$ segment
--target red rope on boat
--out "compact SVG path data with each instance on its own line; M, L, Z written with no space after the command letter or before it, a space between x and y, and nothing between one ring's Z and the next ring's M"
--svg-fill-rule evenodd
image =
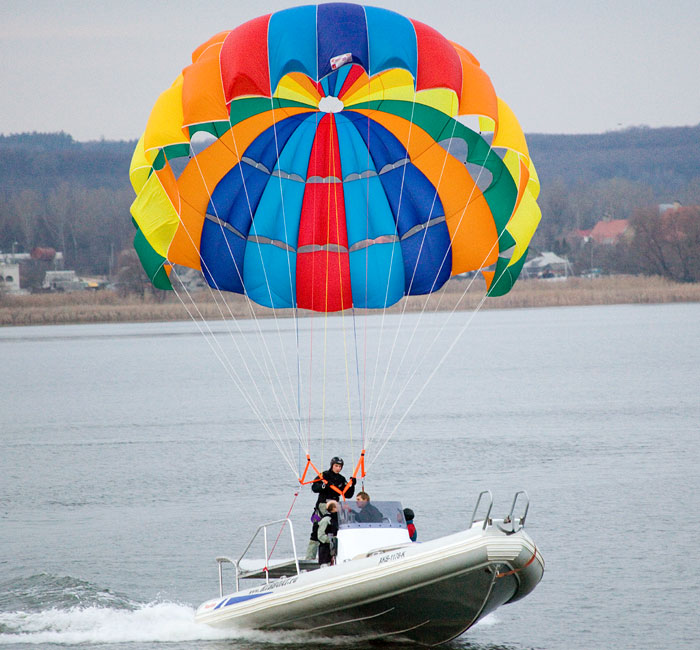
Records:
M500 578L508 576L513 575L526 568L535 560L537 553L537 549L535 545L534 551L532 556L525 565L517 569L512 570L507 572L500 573L496 575L496 578Z
M286 520L282 525L268 556L266 559L266 563L268 563L274 551L284 529L286 525ZM297 490L294 495L294 498L286 516L285 519L289 519L291 513L296 501L300 491ZM267 571L267 567L265 567L264 571Z

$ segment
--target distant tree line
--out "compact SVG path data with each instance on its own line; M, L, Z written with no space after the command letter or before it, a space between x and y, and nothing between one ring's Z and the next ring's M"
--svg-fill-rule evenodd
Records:
M595 267L607 272L653 273L685 281L700 281L700 271L692 260L700 260L700 244L697 225L700 215L691 206L700 206L700 125L692 127L654 129L637 128L596 135L528 135L528 143L542 186L539 203L544 215L531 247L535 250L549 250L568 255L578 270ZM129 163L136 141L114 141L78 142L66 133L28 133L0 136L0 251L30 251L36 247L51 247L64 252L65 266L83 274L115 275L120 264L133 264L133 255L128 255L134 231L128 210L134 195L128 180ZM602 219L631 219L634 235L614 247L573 240L570 235L573 230L589 229ZM659 215L657 205L678 200L684 207L675 226Z
M64 253L64 266L85 274L106 275L115 271L118 253L128 246L134 233L128 210L134 195L128 181L128 166L135 142L102 142L78 143L65 133L0 135L0 251L30 252L36 247L50 247Z

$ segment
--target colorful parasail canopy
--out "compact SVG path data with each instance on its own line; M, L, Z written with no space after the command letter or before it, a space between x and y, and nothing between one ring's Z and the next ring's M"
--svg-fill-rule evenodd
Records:
M291 8L254 19L230 31L217 34L194 51L191 62L157 101L131 160L130 178L137 196L130 210L137 228L135 247L151 280L160 288L171 288L169 277L173 264L199 269L213 288L246 294L253 301L270 307L336 311L352 307L383 308L407 296L437 291L453 275L479 270L484 274L489 296L502 295L511 289L526 259L529 242L541 217L536 201L539 185L521 128L509 107L496 95L488 77L470 51L446 39L429 26L387 10L353 4L335 3Z

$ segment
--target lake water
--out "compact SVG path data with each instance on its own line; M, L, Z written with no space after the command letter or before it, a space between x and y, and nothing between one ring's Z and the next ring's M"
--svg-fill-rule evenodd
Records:
M280 406L270 400L273 389L253 361L280 359L281 350L313 337L314 345L285 363L292 379L298 372L304 388L296 396L293 382L283 407L301 411L303 436L310 430L314 460L324 465L336 453L355 459L361 444L360 418L354 415L350 440L347 412L374 404L368 389L384 385L389 404L405 384L409 387L386 422L397 432L372 444L365 487L375 499L397 498L415 511L420 540L441 536L465 526L480 489L493 491L496 515L506 513L515 490L527 489L531 502L527 528L548 563L543 581L528 598L502 608L450 645L454 648L486 649L700 648L700 518L697 513L700 490L700 304L485 311L477 314L426 388L419 393L431 370L420 367L410 379L413 359L422 349L434 362L466 326L468 315L425 317L414 340L393 337L398 317L386 318L378 343L366 344L380 326L376 317L343 329L338 320L302 322L298 337L291 320L241 325L243 332L226 333L220 323L205 337L192 322L11 328L0 329L2 388L0 395L0 645L12 648L73 646L124 650L364 648L362 641L326 641L287 633L215 632L192 623L195 606L218 593L215 556L240 554L258 524L285 516L291 507L298 543L305 544L313 498L307 486L296 499L293 473L213 353L213 343L249 342L242 353L254 378L241 381L272 429L286 426ZM407 361L388 373L383 370L390 357ZM410 332L419 319L414 313L403 320ZM297 452L282 439L282 449L291 460ZM401 421L404 408L417 396L409 417ZM319 365L323 345L328 349L326 366Z

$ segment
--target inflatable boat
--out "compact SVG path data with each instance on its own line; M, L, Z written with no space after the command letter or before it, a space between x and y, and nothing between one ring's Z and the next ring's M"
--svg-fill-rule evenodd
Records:
M381 513L381 521L359 522L351 506L344 504L340 507L335 564L325 566L297 557L291 520L283 520L262 524L240 558L219 557L219 596L202 604L196 611L195 621L211 626L279 630L302 630L325 635L358 635L368 639L387 637L405 638L429 646L438 645L458 636L499 606L519 600L532 591L543 577L544 561L535 544L523 529L530 502L523 491L516 494L509 514L500 519L491 518L492 500L490 492L481 492L467 529L428 542L414 543L410 541L401 504L395 501L371 502ZM293 557L277 561L251 560L245 557L261 533L268 558L268 529L282 524L288 529L292 539ZM236 591L225 595L223 585L223 566L231 563L235 570ZM259 584L247 589L240 589L241 579L257 580ZM524 504L524 512L518 518L514 514L516 504ZM481 504L486 513L482 520L475 519Z

